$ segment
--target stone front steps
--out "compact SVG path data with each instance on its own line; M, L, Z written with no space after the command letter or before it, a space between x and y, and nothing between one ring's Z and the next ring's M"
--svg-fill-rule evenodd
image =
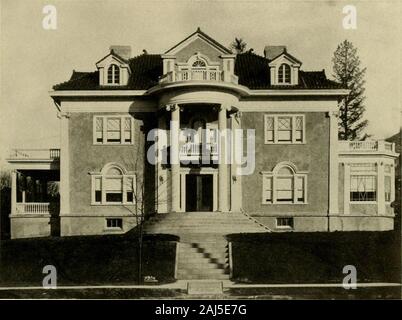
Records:
M233 233L249 233L266 232L266 229L250 218L241 213L194 212L190 213L177 213L159 214L153 217L145 223L144 228L145 233L163 233L176 235L180 237L177 271L177 278L180 280L201 280L205 279L218 280L228 280L230 276L229 263L229 250L225 235Z
M267 230L253 220L241 213L229 213L207 212L194 212L190 213L179 213L157 214L145 223L145 231L148 233L166 233L178 235L183 234L211 233L221 235L233 233L245 233L266 232Z

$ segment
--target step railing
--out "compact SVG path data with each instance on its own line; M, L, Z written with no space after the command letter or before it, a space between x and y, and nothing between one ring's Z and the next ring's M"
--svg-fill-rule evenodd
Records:
M249 219L253 221L254 223L258 224L258 225L266 230L268 231L266 232L273 232L273 230L267 226L263 224L256 219L250 215L244 210L241 207L240 212L244 215Z

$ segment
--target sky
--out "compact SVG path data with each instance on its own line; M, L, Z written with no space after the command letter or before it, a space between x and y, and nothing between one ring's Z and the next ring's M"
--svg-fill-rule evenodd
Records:
M96 62L107 54L110 45L131 45L133 55L141 54L144 48L150 53L162 53L199 28L222 44L228 46L235 37L242 37L256 54L263 55L264 45L286 45L289 52L303 62L301 70L325 70L328 77L332 74L332 57L337 45L346 38L357 47L363 67L367 67L366 80L366 109L365 118L370 121L366 132L379 139L387 138L400 130L401 100L400 22L401 10L400 1L195 1L106 1L88 0L72 1L0 0L1 6L0 33L1 37L0 66L0 166L4 164L10 148L47 148L60 146L60 125L55 107L49 93L53 85L68 80L73 70L80 71L94 71ZM57 11L57 30L46 30L42 27L43 7L48 4L54 5ZM342 22L344 15L341 8L349 4L355 5L357 12L357 29L343 29Z

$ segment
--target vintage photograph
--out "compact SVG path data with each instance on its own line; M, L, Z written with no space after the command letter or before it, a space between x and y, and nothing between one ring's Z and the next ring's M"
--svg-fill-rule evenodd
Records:
M400 1L213 1L1 0L0 127L0 299L150 299L157 300L401 299L401 58ZM242 315L248 308L240 302L224 309L171 309L163 303L154 310L156 315Z

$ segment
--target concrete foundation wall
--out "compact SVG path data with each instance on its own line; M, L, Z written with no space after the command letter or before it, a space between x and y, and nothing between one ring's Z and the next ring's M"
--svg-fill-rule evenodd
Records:
M123 233L127 232L133 228L137 225L137 218L134 216L129 216L121 217L113 214L110 216L93 216L61 217L61 235L64 236L89 235L110 234ZM122 218L123 222L123 230L111 230L106 228L106 218Z
M46 214L18 214L18 216L10 216L11 236L12 239L20 238L41 237L46 237L51 235L50 215Z
M277 231L285 231L308 232L323 232L328 231L328 217L323 217L315 216L317 217L297 215L293 217L294 221L294 229L280 229L276 228L276 217L259 216L255 216L255 219L260 222L267 226L271 229ZM280 217L284 217L284 215L277 215Z
M375 216L364 217L362 216L340 216L338 217L330 217L330 231L382 231L393 230L394 226L394 221L393 217Z

